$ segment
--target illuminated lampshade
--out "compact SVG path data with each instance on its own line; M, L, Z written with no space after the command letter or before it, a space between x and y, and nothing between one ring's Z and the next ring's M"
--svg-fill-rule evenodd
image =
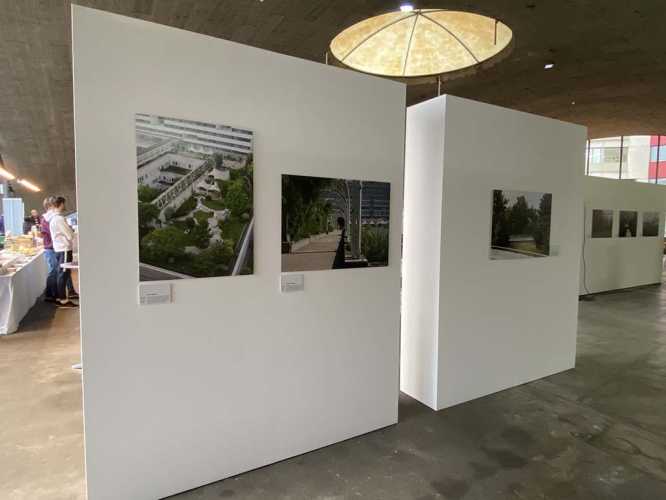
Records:
M493 18L471 13L438 9L417 10L393 12L366 19L344 30L333 39L330 46L332 54L344 65L363 72L392 77L419 77L449 73L477 65L502 52L511 42L512 32L506 25Z

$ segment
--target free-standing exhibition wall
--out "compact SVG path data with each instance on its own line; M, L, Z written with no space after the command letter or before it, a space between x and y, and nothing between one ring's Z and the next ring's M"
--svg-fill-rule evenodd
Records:
M579 293L583 295L662 282L664 242L664 215L666 211L666 186L638 182L631 180L618 180L587 176L584 181L585 221L585 236L581 266ZM633 222L629 225L620 223L623 213ZM654 227L650 227L648 218L654 218Z
M450 96L442 96L408 108L406 136L402 326L401 337L401 390L437 410L574 367L575 359L579 264L582 235L582 184L586 131L584 127ZM502 231L502 223L506 226L505 242L494 243ZM522 210L524 223L516 223Z
M81 319L87 486L90 499L155 499L243 472L397 422L399 343L401 206L404 153L405 85L192 33L73 5L73 57L77 183L80 219ZM147 306L138 305L139 266L136 118L136 113L201 122L226 125L253 132L254 172L254 274L172 281L173 303ZM364 180L391 183L389 266L305 273L305 291L280 294L281 174Z

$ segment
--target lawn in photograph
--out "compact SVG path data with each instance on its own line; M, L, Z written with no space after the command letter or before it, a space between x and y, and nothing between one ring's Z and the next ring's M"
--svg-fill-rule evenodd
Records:
M253 133L247 130L191 120L144 114L135 114L137 169L139 253L139 281L167 280L253 274Z
M550 252L550 237L552 194L547 193L503 190L494 190L492 196L492 218L490 256L491 260L517 259L548 256Z
M659 230L660 217L658 212L644 212L643 214L642 235L645 237L654 237L658 236Z
M390 184L381 182L338 179L292 175L282 175L282 272L388 266L390 205Z
M597 209L593 209L592 214L592 221L591 238L608 238L612 237L613 215L613 210Z
M632 238L637 236L637 227L638 211L619 211L619 221L618 236L621 238Z

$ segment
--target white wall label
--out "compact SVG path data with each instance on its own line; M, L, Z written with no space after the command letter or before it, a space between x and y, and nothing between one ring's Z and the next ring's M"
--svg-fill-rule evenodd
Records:
M139 303L142 305L150 305L172 303L172 287L170 283L153 283L147 282L139 284Z
M300 291L304 290L304 274L282 274L281 277L281 290L283 293Z

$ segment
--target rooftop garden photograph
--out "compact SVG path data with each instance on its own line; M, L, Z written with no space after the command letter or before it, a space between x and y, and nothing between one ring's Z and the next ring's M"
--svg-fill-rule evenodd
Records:
M137 184L140 281L149 281L253 274L252 248L253 228L253 157L251 153L216 148L215 126L211 125L212 131L202 130L196 136L168 129L164 121L156 120L151 130L137 126Z

